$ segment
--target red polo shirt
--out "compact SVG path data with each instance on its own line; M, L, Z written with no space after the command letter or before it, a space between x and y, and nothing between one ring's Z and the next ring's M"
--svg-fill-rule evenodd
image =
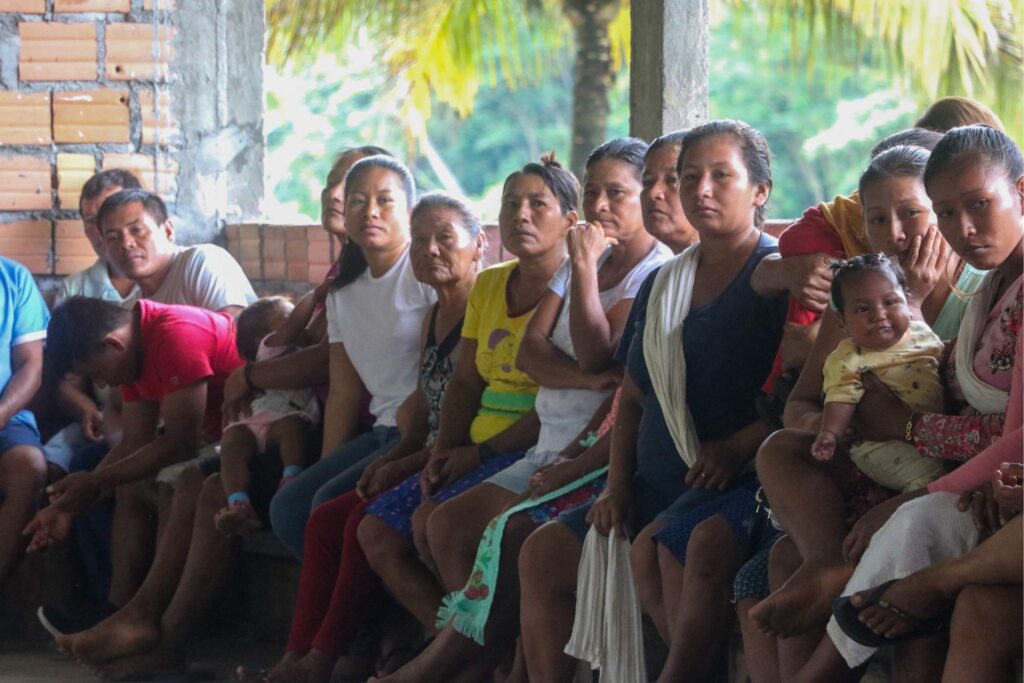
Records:
M136 382L121 386L121 393L124 401L145 400L161 402L164 397L201 380L207 379L207 401L203 424L203 432L213 440L220 439L224 382L229 374L243 364L236 351L234 319L227 314L189 306L167 305L140 299L134 307L139 312L143 361L142 374Z

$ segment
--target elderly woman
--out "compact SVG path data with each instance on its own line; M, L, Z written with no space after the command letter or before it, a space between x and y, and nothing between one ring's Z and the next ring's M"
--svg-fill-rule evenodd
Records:
M423 466L436 435L441 400L455 361L466 303L482 258L484 240L479 221L462 201L439 192L422 196L411 214L411 261L417 278L435 289L439 299L423 320L421 360L417 390L404 402L400 442L368 467L357 489L316 508L307 525L300 589L288 644L283 659L269 672L255 674L239 669L239 680L282 680L327 681L340 654L348 652L359 627L368 620L378 590L355 534L369 499Z
M466 590L447 599L440 618L451 621L421 655L386 681L418 680L447 680L453 675L484 675L514 644L517 596L514 587L517 541L501 539L506 548L499 561L480 540L494 516L525 498L535 473L555 462L566 448L576 451L581 435L604 419L616 380L612 355L637 289L649 273L666 259L671 252L644 229L641 207L643 160L648 146L635 138L612 140L594 149L587 161L582 203L587 224L568 233L569 259L555 275L530 322L516 362L540 384L536 406L541 425L538 442L524 458L471 490L441 505L428 520L428 540L432 556L437 558L442 579L450 591L467 586ZM469 609L483 604L470 597L483 591L503 596L491 608ZM485 627L489 634L483 649L471 640ZM474 557L491 556L472 571ZM603 378L609 379L607 388L594 385Z

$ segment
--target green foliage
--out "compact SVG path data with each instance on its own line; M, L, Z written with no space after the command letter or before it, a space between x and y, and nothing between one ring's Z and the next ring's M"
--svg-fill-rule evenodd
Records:
M711 116L742 118L764 133L773 151L774 190L768 213L774 217L797 217L807 206L853 190L872 146L883 136L912 124L917 108L894 93L883 69L867 58L856 64L827 66L827 49L819 44L806 69L791 69L790 46L784 41L758 43L747 38L761 30L765 17L753 12L727 12L712 29L710 101ZM319 190L335 153L348 145L381 143L409 162L423 190L444 185L407 131L401 104L388 95L389 78L382 68L356 46L344 53L344 66L328 55L302 71L266 69L268 162L273 199L267 211L276 220L311 220L319 215ZM467 195L477 200L486 220L496 218L500 185L509 172L550 149L567 160L571 123L572 61L568 51L549 57L545 76L512 90L502 81L478 91L473 114L463 119L451 108L437 105L425 128L426 139L437 149ZM620 73L612 90L608 138L628 134L628 73Z

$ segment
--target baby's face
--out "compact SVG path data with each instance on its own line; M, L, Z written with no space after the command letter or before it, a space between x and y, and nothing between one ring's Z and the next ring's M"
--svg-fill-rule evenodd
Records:
M848 336L859 346L873 350L883 350L892 346L902 338L909 326L911 316L904 291L890 273L882 271L864 271L848 279L843 285L843 301L842 321Z

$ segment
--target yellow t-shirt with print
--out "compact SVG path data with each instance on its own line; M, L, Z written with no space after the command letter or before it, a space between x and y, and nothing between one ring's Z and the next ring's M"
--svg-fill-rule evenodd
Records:
M487 268L479 274L469 297L461 335L477 343L475 362L477 370L487 384L481 399L480 408L470 427L470 437L473 443L480 443L499 433L527 413L533 406L538 385L515 365L516 359L522 339L534 309L514 317L509 317L506 293L508 280L518 261L514 260Z
M825 402L858 403L865 392L860 375L870 370L887 386L916 411L923 412L942 413L944 408L943 392L938 370L939 361L943 351L943 343L925 322L911 321L907 331L901 339L888 349L873 350L860 347L849 338L842 340L826 361L824 368L824 382Z

